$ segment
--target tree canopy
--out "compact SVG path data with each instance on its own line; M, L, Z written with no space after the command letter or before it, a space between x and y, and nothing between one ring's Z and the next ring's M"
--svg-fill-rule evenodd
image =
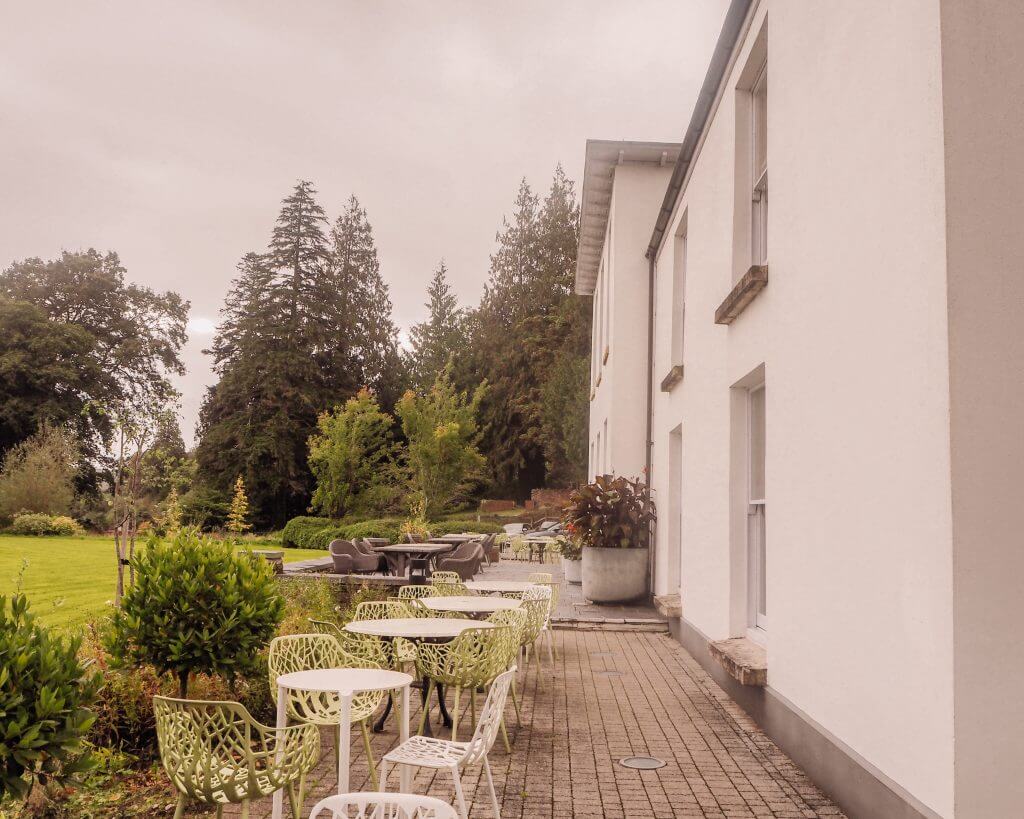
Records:
M408 355L410 374L415 386L422 390L429 389L446 366L463 352L466 342L465 311L460 308L456 297L447 280L447 269L443 259L436 268L427 291L427 302L428 318L412 327L410 331L410 351Z

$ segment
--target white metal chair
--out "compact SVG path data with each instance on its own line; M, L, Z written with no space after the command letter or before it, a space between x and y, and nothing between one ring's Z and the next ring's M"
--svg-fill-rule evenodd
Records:
M331 811L331 816L347 819L457 819L458 814L452 806L436 798L410 794L390 794L382 792L367 792L327 796L313 807L309 819L316 819L323 810Z
M490 793L494 817L500 819L500 810L487 755L494 743L499 730L509 689L516 671L515 665L494 680L481 710L480 718L472 738L467 742L451 741L418 735L412 737L384 756L379 767L381 791L385 791L389 765L406 765L449 770L453 776L459 819L468 819L468 812L462 788L460 769L482 761Z

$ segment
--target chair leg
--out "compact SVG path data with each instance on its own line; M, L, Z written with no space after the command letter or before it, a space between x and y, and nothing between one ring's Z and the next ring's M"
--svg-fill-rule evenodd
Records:
M378 767L379 784L378 787L379 791L383 793L387 790L386 786L388 773L388 764L383 758Z
M427 682L427 688L423 700L423 711L420 722L418 733L422 735L424 731L430 708L430 696L432 692L434 684L434 680L430 679Z
M489 763L488 757L485 753L483 760L484 768L492 802L492 806L495 819L500 819L500 809L495 790L491 771Z
M511 695L517 719L517 726L521 727L522 723L520 707L516 690L516 680L514 675L511 684Z
M456 686L454 692L454 697L452 717L452 741L457 741L457 733L459 722L459 717L461 694L461 687Z
M456 794L456 800L459 813L460 819L468 819L468 814L460 777L458 766L456 765L451 768Z
M250 800L246 799L241 802L240 819L249 819L249 812ZM217 819L222 819L222 807L218 805Z
M476 689L475 687L471 689L470 703L471 711L471 724L474 731L476 727Z
M179 794L174 815L174 819L183 819L184 813L186 806L187 798L185 794Z
M499 723L500 729L502 735L505 748L507 753L511 755L511 747L505 723L504 715L502 716Z
M301 819L301 807L299 803L296 787L294 782L292 782L287 785L287 792L293 819Z
M367 720L362 720L361 725L364 742L364 746L367 757L369 772L372 786L375 791L378 786L378 782L374 757L372 752L371 743L367 726Z

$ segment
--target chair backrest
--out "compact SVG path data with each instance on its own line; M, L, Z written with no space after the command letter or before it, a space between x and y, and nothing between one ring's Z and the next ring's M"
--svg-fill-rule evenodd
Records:
M424 542L424 537L418 533L407 532L404 536L404 542L411 544L416 543L420 543Z
M273 729L260 725L240 703L227 701L197 701L154 696L153 703L159 750L165 770L178 791L207 804L236 803L270 793L313 767L319 757L320 739L317 727L310 725Z
M425 584L413 584L400 587L398 597L401 600L408 600L418 598L436 596L439 592L434 586Z
M376 636L360 634L346 631L340 627L336 623L308 618L313 632L333 636L339 643L344 653L354 660L364 661L367 667L390 668L393 664L390 658L390 646Z
M553 581L553 576L551 573L543 572L534 572L529 575L528 580L529 583L548 584Z
M382 601L365 601L357 604L354 614L354 620L377 620L410 618L414 616L406 603L400 600L386 600Z
M431 575L430 579L432 584L456 583L462 583L462 579L458 572L452 571L434 571Z
M309 819L317 819L322 811L331 811L330 815L347 819L458 819L458 814L452 806L436 798L412 794L364 792L328 796L313 807Z
M329 547L329 553L333 554L353 556L363 554L354 545L351 541L343 539L335 539L330 542Z
M527 611L527 622L523 635L524 643L531 643L537 638L547 622L550 615L552 596L552 591L550 587L543 585L529 586L521 595L522 605Z
M311 670L337 668L387 668L386 664L367 657L348 654L343 649L337 638L331 635L314 633L278 637L271 641L268 657L268 672L271 692L276 695L278 677L284 674ZM288 713L295 719L323 724L336 724L340 710L340 703L335 693L289 689L287 700ZM383 692L365 692L354 695L351 706L351 719L356 721L372 714L383 698Z
M483 705L473 736L470 740L466 751L465 764L472 764L480 760L491 748L494 744L505 708L508 692L517 668L513 666L496 677L491 684L487 697Z
M420 672L446 685L452 685L465 688L486 685L507 669L511 661L510 648L515 642L515 634L511 628L501 626L492 628L473 628L465 630L456 638L446 643L422 643L417 648L417 667Z

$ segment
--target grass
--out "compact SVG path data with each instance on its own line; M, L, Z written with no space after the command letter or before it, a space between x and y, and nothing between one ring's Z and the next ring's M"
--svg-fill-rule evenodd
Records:
M105 613L113 596L116 579L116 569L113 540L111 536L91 535L72 537L37 537L0 535L0 595L9 595L15 588L25 560L27 565L21 578L22 589L29 598L31 609L45 625L75 629ZM318 550L284 549L284 561L290 562L326 556L326 552ZM272 548L266 544L246 544L251 548Z

